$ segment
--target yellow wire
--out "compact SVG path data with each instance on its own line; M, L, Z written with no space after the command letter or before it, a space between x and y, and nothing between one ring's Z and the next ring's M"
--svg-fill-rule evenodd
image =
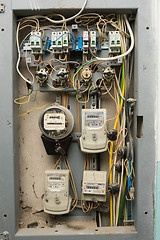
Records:
M19 115L20 116L24 116L34 110L38 110L43 108L51 104L47 104L40 107L34 108L33 108L24 113Z
M126 199L125 201L125 220L127 220L127 210L126 203ZM124 224L127 225L127 223Z
M112 216L113 208L112 196L110 193L110 226L113 226L113 218L112 220L113 214ZM122 109L123 103L123 98L121 98L121 100L119 112L116 119L114 126L114 129L116 129L119 117L120 114ZM112 163L112 158L113 146L113 142L112 140L110 148L109 165L109 169L111 169ZM124 73L123 86L122 90L122 94L124 97L125 83L125 75ZM110 184L112 181L112 171L110 171ZM124 63L123 65L123 71L124 69Z
M17 102L22 99L22 101L28 96L23 96L15 99L14 102L15 103L19 105L22 105L28 103L30 100L30 96L29 94L27 101L23 102Z

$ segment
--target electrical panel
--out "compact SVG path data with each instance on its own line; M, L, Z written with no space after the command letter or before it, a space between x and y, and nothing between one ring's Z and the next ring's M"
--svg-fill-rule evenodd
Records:
M106 193L107 187L106 189L107 181L107 172L103 171L89 171L85 170L83 173L82 191L82 199L88 201L92 201L99 202L97 201L104 202L106 201Z
M44 211L44 212L55 215L60 215L68 213L70 211L71 201L72 200L70 196L69 195L69 170L46 170L45 173L45 192L43 201Z
M35 18L29 17L22 19L18 22L17 29L18 60L16 65L17 71L24 82L20 84L19 94L22 94L14 102L20 105L19 112L19 117L23 117L31 123L32 111L38 113L34 117L39 123L39 129L35 127L26 133L35 132L35 136L28 137L29 145L33 137L36 144L32 156L38 162L38 153L41 160L46 162L38 165L45 176L45 189L43 201L44 212L53 215L66 215L67 222L70 217L74 219L93 219L98 212L99 222L95 219L97 226L102 220L102 214L106 222L100 225L104 226L107 222L109 226L122 226L124 218L129 226L134 224L133 210L134 192L134 170L132 126L132 122L136 100L130 94L130 87L133 70L133 58L134 36L130 22L129 15L94 13L89 12L68 20L59 13L55 13L54 16L39 16ZM126 217L126 210L122 212L120 207L124 200L129 213ZM124 179L127 179L125 192L123 189ZM22 28L26 30L26 36L21 35ZM40 181L34 180L35 184ZM27 109L28 105L33 107ZM21 60L25 65L20 64ZM63 18L58 20L55 18Z
M82 109L82 135L80 138L80 142L81 150L84 152L90 152L88 153L95 152L93 153L103 152L107 150L107 136L104 126L106 119L106 109Z

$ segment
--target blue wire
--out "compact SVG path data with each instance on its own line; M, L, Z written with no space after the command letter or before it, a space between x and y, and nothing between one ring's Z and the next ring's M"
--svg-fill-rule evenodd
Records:
M128 188L128 192L129 192L129 188L130 188L130 164L128 159L128 172L129 172L129 176L127 177L127 184L128 186L127 187ZM128 199L126 204L127 204L127 221L129 217L129 214L128 214ZM128 195L128 194L127 194ZM128 197L128 196L127 196Z
M131 220L133 220L133 202L131 200Z
M43 49L43 51L50 53L51 52L46 49Z
M28 96L32 94L34 86L33 88L33 84L31 84L31 89L30 93L28 92L29 93L25 95L19 92L22 96Z
M37 35L31 35L29 36L28 36L26 40L24 42L21 48L20 47L20 51L21 51L25 44L31 36L35 36L38 37L44 41L48 43L50 40L48 40L48 41L41 37ZM54 42L58 40L64 35L68 34L72 36L73 40L74 39L73 35L70 33L65 33L63 34L59 37L52 42Z
M32 83L31 85L32 86L31 91L27 96L28 96L32 94L34 88Z
M129 190L132 185L132 172L130 170L130 163L128 159L128 169L129 173L128 180L128 192ZM131 200L131 220L133 220L133 203ZM128 200L127 202L127 220L128 218Z
M90 62L93 62L91 61L96 60L96 58L93 59L83 64L79 67L78 68L77 70L76 73L79 69L80 68L83 66L84 66ZM75 78L75 82L74 86L75 84L75 89L77 90L76 86L77 76L76 74Z

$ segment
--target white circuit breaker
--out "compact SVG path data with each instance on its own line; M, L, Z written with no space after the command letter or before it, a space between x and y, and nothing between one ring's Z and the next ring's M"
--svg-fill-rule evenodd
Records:
M121 44L120 41L120 33L117 31L110 31L109 34L109 53L120 53Z
M90 46L93 53L95 53L96 49L96 31L91 31L90 40Z
M107 176L107 172L105 171L89 171L87 170L83 172L82 192L82 200L89 201L98 201L105 202L106 200L106 190Z
M106 120L106 109L82 109L82 134L80 138L80 144L81 150L82 152L95 153L103 152L107 150L107 136L106 132L104 128L104 124Z
M45 192L43 201L44 211L45 212L50 214L59 215L65 214L69 213L72 199L71 198L69 195L69 170L46 170L45 173Z
M63 44L62 46L62 40L63 40L61 36L63 33L62 32L58 32L57 38L58 36L57 41L57 51L60 53L62 53L62 48Z
M69 41L69 35L67 31L63 31L63 53L68 53Z
M32 54L42 54L42 43L41 32L31 32L30 41L30 47L32 51Z
M51 47L50 47L53 51L55 54L68 53L69 42L68 38L69 40L69 36L67 31L62 31L64 32L52 32L51 37Z
M62 34L62 32L52 32L51 37L51 47L50 47L52 51L56 54L61 54L62 52L62 40L63 40L61 36Z
M57 48L57 37L58 39L57 35L58 37L58 32L52 32L51 37L51 50L52 48L53 52L56 52Z
M83 53L86 54L88 53L89 42L89 38L88 31L83 31Z

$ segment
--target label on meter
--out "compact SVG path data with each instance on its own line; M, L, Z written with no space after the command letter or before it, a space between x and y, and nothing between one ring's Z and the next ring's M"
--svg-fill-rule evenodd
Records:
M83 193L86 194L92 194L105 195L105 184L101 183L89 183L85 182L83 183L84 185Z
M86 112L85 115L85 126L88 127L98 128L103 126L104 124L104 112Z
M57 191L60 191L65 190L65 175L48 175L48 189L51 191L55 191L53 192Z
M47 130L64 130L65 128L65 115L61 113L46 113L44 116L44 129Z

